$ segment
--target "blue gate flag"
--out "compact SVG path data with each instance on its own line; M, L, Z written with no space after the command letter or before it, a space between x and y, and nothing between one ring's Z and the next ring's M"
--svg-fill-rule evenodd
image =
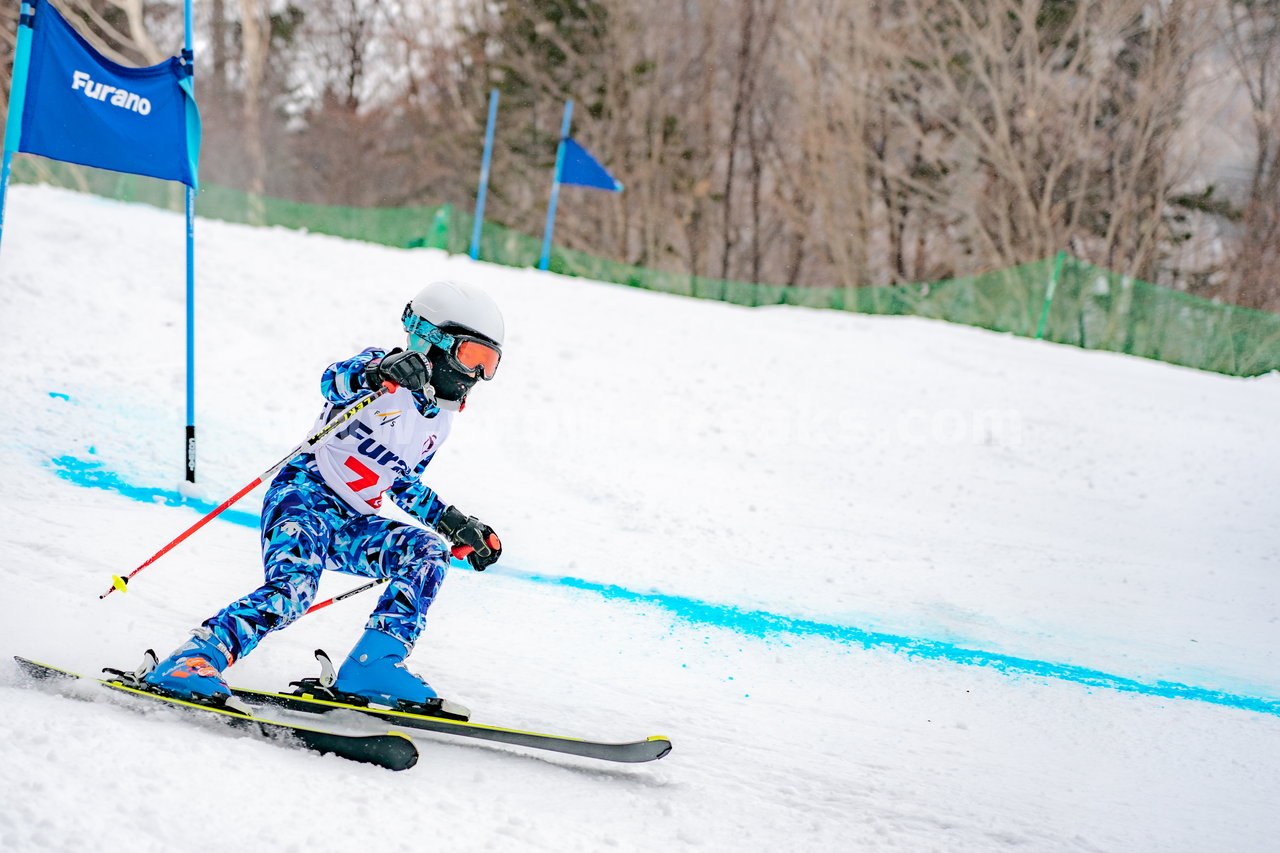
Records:
M82 165L182 182L193 188L197 186L197 164L201 131L189 66L176 56L150 68L125 67L102 56L71 26L47 0L36 0L23 109L15 139L6 139L6 150L23 152ZM15 66L15 81L21 76Z
M565 137L564 142L564 158L560 178L560 183L596 188L616 192L623 191L623 184L618 181L579 144L571 138Z

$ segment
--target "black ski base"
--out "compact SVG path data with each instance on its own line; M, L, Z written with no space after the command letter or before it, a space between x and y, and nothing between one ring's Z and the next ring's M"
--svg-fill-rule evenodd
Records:
M295 693L279 693L233 688L236 697L256 706L267 706L320 715L342 712L354 712L403 727L443 734L615 762L638 763L660 759L671 751L672 745L668 738L656 736L632 742L610 743L480 724L471 721L415 714L368 705L353 705Z
M320 716L337 712L348 712L409 729L608 761L629 763L650 762L665 757L673 749L669 738L658 736L627 742L605 742L480 724L469 721L470 711L444 699L421 707L439 707L435 715L382 707L360 696L355 703L341 700L351 695L332 690L330 677L293 682L294 694L232 688L233 697L201 702L159 691L143 679L155 663L155 653L148 651L142 666L134 672L108 669L108 679L96 679L19 657L14 658L27 674L36 679L90 680L111 689L200 714L216 715L232 726L248 729L271 739L396 770L411 768L418 759L417 749L407 735L394 731L383 734L351 735L266 719L258 714L268 707Z
M332 754L355 761L372 764L393 770L405 770L415 765L419 756L416 746L407 736L394 732L371 735L350 735L280 722L259 717L236 700L228 700L221 703L199 703L158 691L145 683L136 674L114 670L106 670L112 677L108 679L97 679L16 656L15 660L26 674L35 680L90 680L114 691L139 697L196 714L216 715L229 725L287 745L296 745L321 754Z

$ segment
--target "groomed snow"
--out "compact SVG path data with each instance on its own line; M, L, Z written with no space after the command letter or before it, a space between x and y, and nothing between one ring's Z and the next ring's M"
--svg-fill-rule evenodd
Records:
M0 265L0 337L6 373L0 600L0 850L529 850L1272 851L1280 828L1280 540L1276 519L1280 376L1243 380L928 321L782 308L747 309L287 231L200 221L197 232L199 487L183 490L183 221L173 214L46 188L16 187L10 193ZM127 594L98 600L112 573L127 572L200 516L192 507L136 500L139 490L221 501L301 441L319 409L319 372L368 345L397 345L400 308L422 283L443 276L485 286L507 314L509 337L499 378L479 389L429 475L440 494L499 529L507 551L490 573L451 570L412 662L443 693L474 708L476 722L617 740L664 733L676 747L663 761L633 767L422 736L420 765L402 774L292 750L108 700L77 701L29 686L8 659L16 653L87 672L135 664L148 646L167 653L200 620L259 583L257 533L235 521L213 523L138 577ZM228 672L234 682L268 690L314 672L313 648L344 655L375 601L370 592L299 621ZM323 597L361 582L342 575L325 578ZM260 491L236 508L256 513Z

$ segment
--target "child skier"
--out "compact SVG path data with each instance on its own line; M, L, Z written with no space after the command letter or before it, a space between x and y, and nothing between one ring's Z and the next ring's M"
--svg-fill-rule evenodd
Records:
M501 543L491 527L445 503L419 479L448 433L475 382L494 378L504 337L504 319L494 302L480 290L454 281L428 284L405 308L401 319L408 336L407 351L371 349L330 366L321 377L321 390L328 402L317 423L320 427L344 407L386 385L391 390L322 445L295 457L275 476L264 499L261 528L265 584L203 622L190 639L144 677L150 685L176 695L216 703L231 694L221 671L251 652L267 633L285 627L304 613L313 601L324 569L390 580L362 635L338 671L335 690L406 708L437 696L426 680L406 669L403 663L423 629L425 615L446 573L450 550L441 535L466 555L474 570L483 571L501 556ZM383 518L376 513L385 495L439 534Z

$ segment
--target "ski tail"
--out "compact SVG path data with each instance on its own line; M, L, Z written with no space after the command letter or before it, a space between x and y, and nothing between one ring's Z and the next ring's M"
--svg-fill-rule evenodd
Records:
M419 755L416 745L403 733L391 731L382 734L352 735L276 721L243 711L232 705L224 707L193 702L145 689L143 682L129 683L130 677L126 674L107 679L87 677L75 672L21 657L15 656L15 660L24 673L34 681L68 681L84 680L94 682L115 692L137 697L195 714L216 715L229 725L284 744L300 746L314 752L333 755L394 770L407 770L417 763Z

